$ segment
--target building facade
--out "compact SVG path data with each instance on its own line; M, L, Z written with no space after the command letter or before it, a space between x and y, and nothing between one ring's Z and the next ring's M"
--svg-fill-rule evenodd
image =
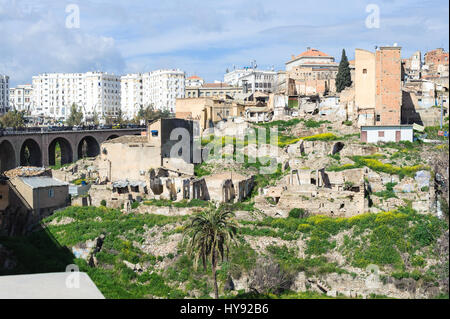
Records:
M113 117L119 115L120 105L120 96L121 92L120 83L120 76L115 75L102 72L89 72L87 73L62 73L44 74L33 77L33 96L32 103L33 107L32 111L33 115L51 118L55 120L63 121L67 119L70 114L71 106L75 103L83 113L86 120L91 118L96 114L101 120L109 116Z
M288 88L288 96L299 96L324 95L337 92L335 82L338 70L338 65L333 57L316 49L308 48L306 51L297 56L292 56L291 60L286 63L286 68Z
M186 88L191 87L201 87L205 82L202 78L195 75L187 78L186 79Z
M121 106L123 117L129 120L133 119L138 113L140 109L144 107L143 102L143 81L142 74L130 74L121 77Z
M245 68L243 69L237 69L227 73L224 76L224 82L231 86L238 87L242 87L245 93L250 92L250 93L261 92L271 93L275 90L277 81L277 72L270 70L259 70L255 68Z
M206 83L199 87L187 87L186 90L186 95L185 93L186 98L210 97L223 97L226 95L233 97L239 93L243 93L243 88L230 85L226 83Z
M427 75L432 75L444 77L449 77L449 53L445 52L443 48L439 48L434 50L428 51L424 56L424 63L425 61L424 68Z
M360 49L355 49L355 103L358 113L358 122L359 126L366 125L399 125L401 121L402 91L402 73L401 48L397 46L380 47L375 53Z
M185 72L178 69L174 69L172 70L158 70L148 73L143 74L142 78L143 86L143 101L144 107L151 106L159 110L167 110L175 114L176 98L185 98Z
M28 112L31 108L32 100L32 85L28 84L26 85L20 85L15 88L11 88L10 91L9 96L9 100L10 108L20 111L24 111Z
M0 75L0 114L3 114L9 111L9 77L5 75Z

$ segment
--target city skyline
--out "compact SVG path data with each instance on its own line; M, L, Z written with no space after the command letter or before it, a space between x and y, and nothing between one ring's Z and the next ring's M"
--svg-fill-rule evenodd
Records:
M298 55L309 47L313 47L333 56L339 61L342 49L346 49L349 59L354 59L354 48L373 50L374 46L398 44L402 49L402 57L409 57L417 50L424 52L441 46L448 51L448 3L443 1L410 1L406 3L382 1L376 3L352 1L342 8L328 1L318 10L315 2L290 3L284 0L275 4L265 1L211 3L203 1L156 3L144 4L133 1L123 5L101 0L97 1L42 1L38 4L31 1L0 0L0 27L5 34L0 63L0 74L9 75L11 88L21 84L30 84L32 75L47 73L73 73L93 71L102 71L119 75L163 69L182 69L189 75L197 74L209 82L222 79L227 68L248 66L254 58L260 68L282 70L292 54ZM366 21L373 12L372 4L377 6L380 18L379 27L367 28ZM79 9L79 25L66 25Z

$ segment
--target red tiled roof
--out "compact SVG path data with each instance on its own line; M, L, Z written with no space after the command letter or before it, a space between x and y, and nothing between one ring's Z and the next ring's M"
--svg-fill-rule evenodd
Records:
M199 77L195 75L187 78L188 80L193 79L197 79L201 80L203 79Z
M330 57L329 55L322 52L316 49L310 49L306 51L297 56L296 59L302 57L320 57L318 56L325 57Z

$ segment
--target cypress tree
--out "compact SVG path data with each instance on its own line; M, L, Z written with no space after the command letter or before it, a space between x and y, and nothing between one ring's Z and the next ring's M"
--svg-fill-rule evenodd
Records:
M338 93L342 91L347 87L348 87L352 86L351 73L348 60L344 48L342 52L342 57L339 66L338 72L336 78L336 89Z

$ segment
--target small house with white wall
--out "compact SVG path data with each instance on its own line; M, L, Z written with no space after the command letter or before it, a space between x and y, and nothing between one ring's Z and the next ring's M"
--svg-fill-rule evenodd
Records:
M361 141L365 143L391 142L409 141L412 142L414 137L413 132L413 125L388 125L384 126L361 126Z

